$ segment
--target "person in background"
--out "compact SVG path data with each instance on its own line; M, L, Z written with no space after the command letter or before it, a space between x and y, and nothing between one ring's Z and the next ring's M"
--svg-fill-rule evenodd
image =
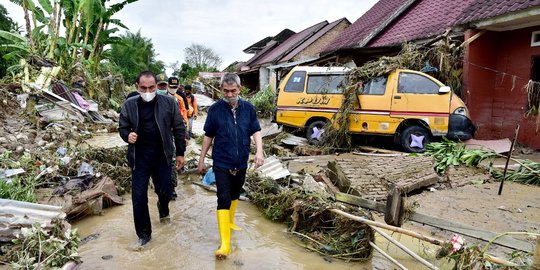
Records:
M119 135L128 145L127 159L132 175L132 201L135 230L138 237L137 248L143 248L151 239L152 231L148 205L148 186L150 177L152 177L155 191L158 197L157 207L159 212L160 222L165 223L169 221L169 202L171 198L172 183L171 176L172 165L170 161L175 157L177 170L184 166L185 139L185 128L178 109L178 104L175 100L163 95L156 95L158 79L151 71L144 71L139 74L136 80L136 86L140 95L128 98L122 106L119 119Z
M225 73L221 79L220 87L224 97L209 108L204 127L205 133L197 169L201 173L205 173L206 169L204 162L206 154L213 143L213 170L216 178L217 196L217 217L221 243L220 248L214 252L217 259L225 259L230 252L230 242L231 230L241 230L234 223L234 216L241 190L245 180L250 150L250 136L253 136L256 148L256 153L254 159L255 166L259 168L264 162L261 129L257 117L255 107L250 103L239 98L241 84L238 75L231 73Z
M179 85L179 79L176 77L169 77L167 84L167 92L166 90L167 95L172 97L176 99L179 105L180 112L186 127L186 134L185 132L186 140L188 135L187 130L189 128L189 124L187 114L187 110L185 106L185 102L183 98L175 93L177 92ZM173 200L176 200L177 194L175 190L177 186L177 174L174 168L171 172L172 176L173 186L172 194L171 195Z
M192 86L190 85L185 85L184 90L185 88L185 94L189 108L188 109L187 116L189 120L189 125L187 135L188 133L188 138L192 138L193 136L192 129L193 125L193 121L197 119L198 111L196 98L195 97L192 93Z
M168 85L167 76L163 73L157 75L157 80L158 78L157 85L157 89L156 93L159 94L163 95L167 94L167 87Z

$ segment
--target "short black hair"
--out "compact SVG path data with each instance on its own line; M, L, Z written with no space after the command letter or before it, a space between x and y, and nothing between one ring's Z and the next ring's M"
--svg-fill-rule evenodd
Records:
M146 70L148 71L144 71L140 73L139 74L136 79L136 82L137 84L140 83L140 78L143 77L150 77L154 78L155 82L157 83L157 81L158 81L156 76L153 72Z
M190 85L185 85L184 88L184 90L192 90L192 86Z

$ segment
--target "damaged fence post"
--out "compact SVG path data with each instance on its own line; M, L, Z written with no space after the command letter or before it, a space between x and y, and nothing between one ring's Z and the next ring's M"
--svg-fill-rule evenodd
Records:
M509 161L511 158L515 143L516 142L519 131L520 126L519 124L516 126L514 138L511 145L506 162L502 179L501 178L501 183L498 191L498 195L501 195L504 183L505 180L508 167Z

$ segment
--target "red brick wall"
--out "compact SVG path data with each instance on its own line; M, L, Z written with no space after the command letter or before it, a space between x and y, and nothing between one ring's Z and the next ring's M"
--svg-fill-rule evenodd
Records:
M463 95L471 114L472 119L478 124L479 128L476 139L489 139L512 138L516 124L520 124L520 133L517 141L535 149L540 149L540 130L536 131L536 116L525 117L527 106L527 94L524 87L531 77L532 56L540 56L540 46L531 48L531 32L540 30L540 26L525 29L502 32L494 32L488 31L467 46L464 59L463 90ZM465 34L465 40L477 33L477 30L467 30Z

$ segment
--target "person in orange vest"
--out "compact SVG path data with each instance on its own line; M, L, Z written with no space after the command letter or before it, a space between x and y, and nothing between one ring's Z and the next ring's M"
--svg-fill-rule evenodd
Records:
M185 85L184 88L187 101L189 107L187 112L188 120L189 125L187 135L188 133L188 138L192 138L193 136L192 130L193 120L196 120L197 118L198 113L197 102L195 97L192 93L192 86L190 85Z
M187 112L184 99L180 96L176 94L177 89L179 84L179 79L176 77L169 77L166 82L166 88L165 95L172 97L176 100L179 105L179 111L181 115L186 127L186 131L187 131L188 121ZM171 195L171 200L176 200L177 196L175 189L177 185L177 179L176 170L172 170L171 174L173 189ZM163 82L161 76L165 74L159 74L158 77L159 82ZM184 138L185 140L187 137L187 132ZM187 145L187 139L186 142Z
M182 97L176 93L179 86L179 79L176 77L169 77L168 80L168 86L167 90L169 95L173 97L175 97L179 104L180 112L183 119L186 124L186 128L189 124L188 117L188 108L185 107L186 102L183 97Z

